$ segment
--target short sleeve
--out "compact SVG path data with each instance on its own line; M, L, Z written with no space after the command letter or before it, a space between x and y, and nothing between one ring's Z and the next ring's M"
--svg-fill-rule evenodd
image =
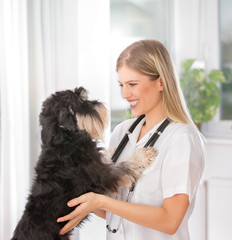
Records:
M202 175L204 164L204 156L203 151L199 137L193 134L189 133L181 133L174 137L174 139L170 143L165 154L164 155L162 171L162 182L163 198L168 198L173 196L177 194L184 193L189 196L189 201L191 202L195 194L197 188L199 184L200 179Z

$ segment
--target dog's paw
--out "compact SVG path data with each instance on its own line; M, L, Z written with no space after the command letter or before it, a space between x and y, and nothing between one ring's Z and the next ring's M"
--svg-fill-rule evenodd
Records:
M149 148L145 148L137 149L131 158L124 162L119 163L119 167L130 169L129 174L127 174L123 177L121 183L119 184L123 186L127 186L130 188L138 179L142 174L145 169L147 168L155 161L156 157L156 152L154 148L152 147L147 147Z
M131 169L132 169L134 178L137 179L142 175L143 171L147 168L155 161L156 157L156 152L154 148L152 147L147 147L149 148L145 148L137 149L134 154L131 158L129 162Z
M145 169L149 166L155 161L156 157L157 154L155 149L153 148L155 147L149 147L145 148L141 148L136 150L134 157L134 159L137 163L140 168L144 170Z
M102 152L102 162L105 164L111 164L112 162L112 157L114 153L114 150L110 149L109 150Z

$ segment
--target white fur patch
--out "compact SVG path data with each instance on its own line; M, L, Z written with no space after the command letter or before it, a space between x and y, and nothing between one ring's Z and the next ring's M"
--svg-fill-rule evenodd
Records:
M82 130L86 130L91 136L92 138L97 139L103 139L104 131L108 123L108 112L106 108L103 104L99 104L95 109L96 109L100 117L100 119L97 118L93 116L87 114L85 115L76 114L77 123L77 127Z

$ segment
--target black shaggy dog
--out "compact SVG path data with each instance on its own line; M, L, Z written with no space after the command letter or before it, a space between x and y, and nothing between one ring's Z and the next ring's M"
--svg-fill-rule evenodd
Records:
M36 175L25 209L24 213L15 230L12 240L68 240L70 236L70 232L60 237L59 231L66 223L57 223L56 219L69 213L74 209L67 206L68 201L85 193L90 192L102 193L103 194L116 192L121 184L130 184L141 175L142 171L155 159L154 151L150 150L142 150L133 157L133 162L123 163L118 164L108 163L102 149L97 147L97 139L101 138L108 120L107 111L103 104L97 101L91 101L87 99L87 94L85 89L81 87L73 91L69 90L57 92L47 99L43 104L42 111L40 115L42 146L42 151L35 169Z

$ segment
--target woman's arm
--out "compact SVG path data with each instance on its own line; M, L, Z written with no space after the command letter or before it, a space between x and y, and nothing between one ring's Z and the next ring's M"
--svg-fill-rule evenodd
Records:
M189 200L188 195L184 194L178 194L172 197L165 199L163 203L162 207L158 207L142 205L135 204L114 199L107 196L93 193L88 193L72 200L67 205L71 207L79 205L74 211L67 215L58 219L58 222L61 222L69 220L69 222L61 229L60 234L64 234L72 229L89 213L97 209L99 209L110 212L135 223L150 228L169 234L174 234L178 229L182 221L187 210L189 204Z
M107 211L111 212L137 224L150 228L163 232L170 234L174 234L177 230L187 210L189 204L188 195L184 194L179 194L169 198L165 199L162 207L158 207L142 205L135 204L127 202L120 201L106 197L103 198L103 209Z
M99 209L95 209L97 210L93 210L93 213L97 216L101 218L106 219L106 211Z

